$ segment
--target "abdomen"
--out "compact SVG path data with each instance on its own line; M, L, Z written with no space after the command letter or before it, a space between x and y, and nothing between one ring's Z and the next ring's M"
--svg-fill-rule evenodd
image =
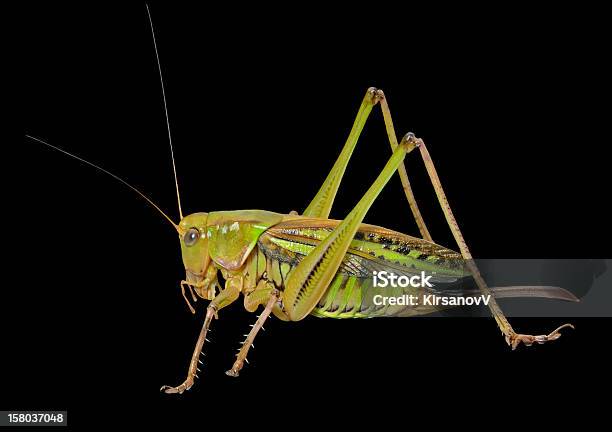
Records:
M325 293L310 314L317 317L342 319L353 318L368 318L385 316L392 317L404 317L427 314L434 312L438 309L421 303L417 305L403 304L393 306L383 299L393 298L406 300L410 296L422 296L423 291L413 287L375 287L372 277L358 277L350 275L339 270ZM273 282L279 291L284 291L286 281L295 267L291 264L267 257L259 251L254 251L259 254L258 258L265 260L265 271L260 271L261 276ZM263 268L261 261L259 269Z

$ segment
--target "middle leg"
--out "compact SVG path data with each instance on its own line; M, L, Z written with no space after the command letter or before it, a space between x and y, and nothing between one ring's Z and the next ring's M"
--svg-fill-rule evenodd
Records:
M280 294L277 289L274 288L269 291L269 298L263 311L259 316L238 352L237 357L231 369L225 372L228 376L237 377L245 362L248 362L247 357L249 350L253 345L254 340L260 329L262 329L263 325L278 302Z

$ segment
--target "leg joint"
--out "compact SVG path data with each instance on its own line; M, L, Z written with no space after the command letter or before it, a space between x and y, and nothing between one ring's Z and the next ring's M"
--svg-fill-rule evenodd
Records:
M403 136L401 143L399 144L402 145L406 147L407 153L410 152L416 148L420 147L423 143L422 139L418 138L411 132L410 132Z
M370 98L372 105L375 105L385 98L384 93L383 91L374 87L370 87L367 92L367 94Z

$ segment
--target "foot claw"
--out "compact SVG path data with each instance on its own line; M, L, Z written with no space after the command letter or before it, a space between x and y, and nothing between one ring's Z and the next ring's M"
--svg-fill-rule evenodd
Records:
M233 377L238 377L239 375L239 370L236 370L233 368L227 371L226 370L226 375Z
M165 385L160 388L160 392L163 392L167 394L182 394L183 392L180 388L180 386L176 387L172 387L167 385Z
M571 324L564 324L553 331L547 335L528 335L513 333L506 337L506 341L512 348L514 351L522 341L526 346L530 346L535 343L542 344L559 339L562 335L560 331L564 328L570 328L574 329L574 326Z
M245 363L241 360L236 360L230 370L226 371L226 375L234 377L238 377L239 373Z
M167 394L182 394L185 390L189 390L192 386L193 385L193 381L192 379L188 379L180 385L176 387L173 387L165 385L160 388L160 392L163 392Z

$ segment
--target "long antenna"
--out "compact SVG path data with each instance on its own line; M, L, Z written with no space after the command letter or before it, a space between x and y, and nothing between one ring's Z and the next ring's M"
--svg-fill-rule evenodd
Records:
M177 225L171 220L169 216L165 213L150 199L143 193L123 179L103 168L82 158L50 144L39 138L31 136L26 134L25 136L30 139L38 142L67 155L73 158L93 167L117 180L125 185L142 197L144 199L160 213L172 224L174 228L178 230Z
M154 47L157 63L162 92L164 109L165 113L167 129L171 154L174 176L180 219L183 219L177 175L173 148L168 114L164 84L159 56L155 37L155 33L152 21L150 10L148 4L145 4L151 29Z

